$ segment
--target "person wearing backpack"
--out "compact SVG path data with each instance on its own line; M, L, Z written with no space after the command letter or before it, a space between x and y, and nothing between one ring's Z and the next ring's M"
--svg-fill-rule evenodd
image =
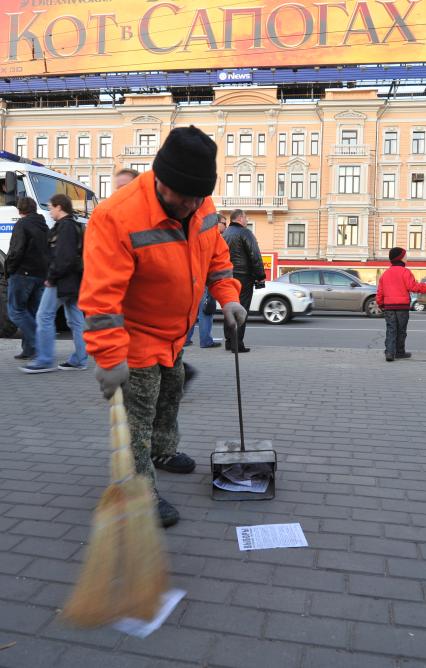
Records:
M71 371L86 369L88 356L83 338L84 318L82 311L77 307L77 302L83 270L82 256L84 235L83 227L73 216L72 200L66 195L58 193L51 198L48 205L50 214L55 223L49 234L49 263L44 292L36 316L36 357L24 367L20 367L24 373L44 373L58 370ZM55 322L57 310L63 304L67 323L72 333L75 349L66 362L56 365L55 342L56 333Z

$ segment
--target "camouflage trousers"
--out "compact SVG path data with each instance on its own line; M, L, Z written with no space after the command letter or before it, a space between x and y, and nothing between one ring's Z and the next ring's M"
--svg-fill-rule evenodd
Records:
M173 367L166 367L158 364L150 367L138 369L130 369L129 381L124 388L124 400L127 411L131 436L131 444L135 460L136 472L149 475L155 487L156 483L155 469L151 460L151 456L166 456L175 454L180 438L177 419L180 402L183 393L184 371L181 352Z

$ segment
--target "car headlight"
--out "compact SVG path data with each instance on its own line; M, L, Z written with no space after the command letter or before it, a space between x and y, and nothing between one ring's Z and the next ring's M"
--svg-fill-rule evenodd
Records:
M294 291L294 293L293 293L296 298L306 298L307 296L306 292L305 292L301 290L296 290L298 291Z

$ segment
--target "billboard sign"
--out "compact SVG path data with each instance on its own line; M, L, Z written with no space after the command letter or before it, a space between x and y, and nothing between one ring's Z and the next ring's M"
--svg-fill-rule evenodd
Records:
M200 0L200 4L187 0L125 0L0 0L0 77L54 74L78 74L104 72L212 69L228 70L255 67L272 67L352 64L426 62L426 27L425 20L426 0L297 0L245 0L222 5L216 0Z

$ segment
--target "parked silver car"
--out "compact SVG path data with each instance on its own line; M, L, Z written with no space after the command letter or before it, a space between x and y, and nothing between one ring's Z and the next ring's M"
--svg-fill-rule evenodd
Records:
M303 269L287 273L278 279L283 282L302 286L311 292L314 300L314 310L351 311L365 312L368 317L380 317L381 313L376 302L377 287L363 282L355 276L342 270L322 269Z

